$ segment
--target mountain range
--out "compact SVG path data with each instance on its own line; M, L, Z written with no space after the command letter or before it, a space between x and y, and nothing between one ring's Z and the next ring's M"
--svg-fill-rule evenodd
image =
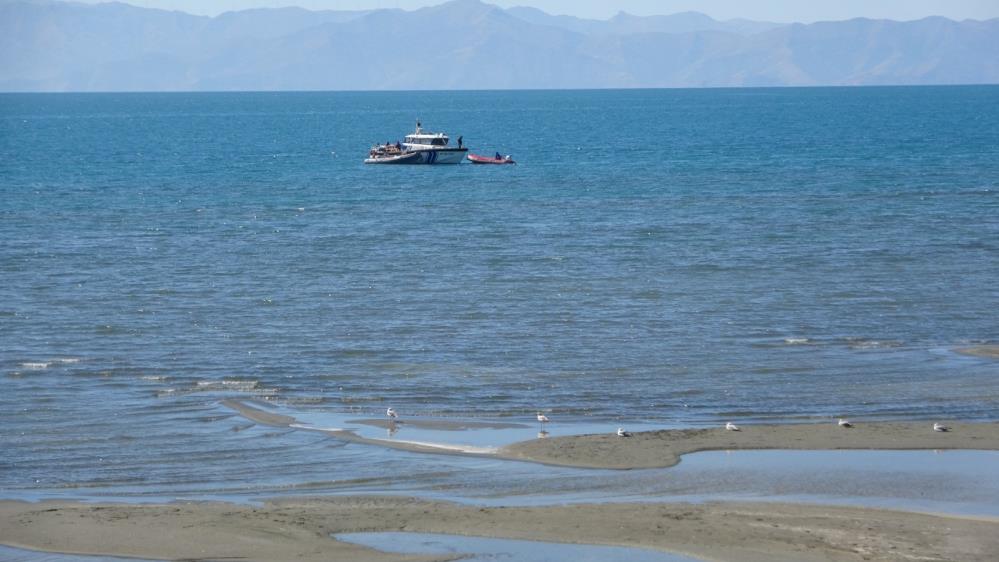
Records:
M785 24L744 20L719 21L697 12L645 17L621 13L605 21L553 15L533 8L501 8L475 0L457 0L417 10L313 11L295 8L245 10L208 17L114 3L86 4L48 0L0 0L0 91L162 91L486 89L776 86L999 83L999 19L955 21L937 16L906 22L857 18L845 21Z

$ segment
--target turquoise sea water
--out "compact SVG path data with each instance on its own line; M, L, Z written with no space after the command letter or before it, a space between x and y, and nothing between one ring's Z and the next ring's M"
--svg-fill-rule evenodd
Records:
M409 416L493 417L530 422L539 407L560 423L699 425L728 420L820 421L833 417L999 420L999 362L955 353L954 349L999 340L999 87L898 88L499 92L0 95L0 495L7 497L93 496L192 497L341 490L383 491L404 477L385 467L385 455L406 462L406 490L465 490L489 483L509 492L494 475L536 471L513 463L428 457L334 442L323 436L253 427L218 404L225 397L265 398L292 410L380 415L389 404ZM361 164L370 144L401 138L419 117L427 128L462 136L473 152L513 154L518 166L372 167ZM568 474L550 468L551 486Z

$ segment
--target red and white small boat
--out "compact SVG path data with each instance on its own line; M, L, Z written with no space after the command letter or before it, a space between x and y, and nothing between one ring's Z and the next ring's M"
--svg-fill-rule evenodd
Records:
M494 157L491 157L474 154L468 154L467 158L474 164L515 164L515 162L510 155L502 156L497 153Z

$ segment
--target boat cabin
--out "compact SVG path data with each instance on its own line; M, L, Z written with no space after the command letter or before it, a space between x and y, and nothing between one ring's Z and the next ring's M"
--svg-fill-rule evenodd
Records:
M449 143L449 137L443 133L434 133L424 132L418 121L415 132L406 136L404 140L404 145L412 145L418 147L446 147Z
M449 137L442 133L428 134L418 133L405 136L404 144L411 145L430 146L443 147L447 146L449 142Z

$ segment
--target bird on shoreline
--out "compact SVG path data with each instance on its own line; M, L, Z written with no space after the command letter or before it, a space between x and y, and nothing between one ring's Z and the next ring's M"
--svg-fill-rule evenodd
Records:
M544 424L550 421L548 417L541 412L537 412L537 419L541 425L543 432Z
M934 432L946 432L950 431L951 428L944 425L940 423L934 423L933 428Z
M619 427L616 432L617 437L631 437L631 433L626 431L622 428Z
M389 418L394 419L398 418L398 415L394 408L390 407L386 410L386 416Z
M844 419L839 419L838 422L838 426L844 428L852 428L853 424L849 421Z
M733 423L731 422L727 422L725 426L725 429L729 431L741 431L741 429Z

